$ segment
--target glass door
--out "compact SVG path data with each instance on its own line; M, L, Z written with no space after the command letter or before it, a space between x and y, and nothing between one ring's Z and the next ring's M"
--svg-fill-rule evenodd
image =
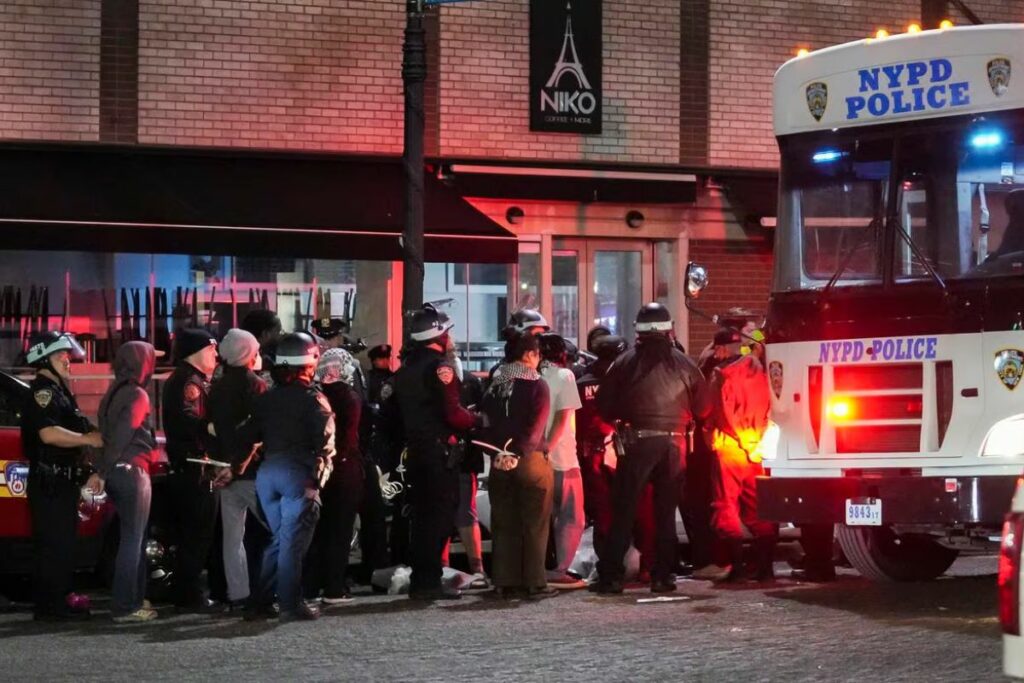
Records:
M554 327L562 335L585 346L586 332L596 325L603 325L632 342L634 336L633 321L640 307L654 298L653 246L651 242L631 240L556 240L554 241L552 278ZM577 319L572 320L570 313L574 301ZM570 282L575 270L576 282Z

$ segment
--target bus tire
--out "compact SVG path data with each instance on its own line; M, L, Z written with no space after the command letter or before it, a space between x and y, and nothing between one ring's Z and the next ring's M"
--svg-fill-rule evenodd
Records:
M931 580L943 574L957 558L959 551L943 547L927 536L915 535L897 536L890 527L852 527L840 524L837 528L837 539L850 564L864 577L876 581L898 582Z

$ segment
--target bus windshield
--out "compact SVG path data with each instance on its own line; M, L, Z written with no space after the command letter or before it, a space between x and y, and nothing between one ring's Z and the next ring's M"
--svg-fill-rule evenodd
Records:
M942 280L1024 275L1024 110L977 116L793 135L780 138L782 161L775 258L775 291L824 288L832 279L839 286L921 281L936 273Z

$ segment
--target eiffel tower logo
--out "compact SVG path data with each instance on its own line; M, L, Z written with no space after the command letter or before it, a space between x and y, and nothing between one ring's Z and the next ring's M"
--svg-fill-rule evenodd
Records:
M564 39L561 54L545 87L550 88L556 87L564 75L570 74L576 78L580 88L591 91L591 86L583 71L574 42L571 21L571 4L567 2L566 8L567 12Z

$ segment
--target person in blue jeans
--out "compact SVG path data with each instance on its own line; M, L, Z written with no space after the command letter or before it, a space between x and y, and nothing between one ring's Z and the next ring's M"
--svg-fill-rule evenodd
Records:
M320 512L320 490L330 475L335 449L335 431L334 418L327 400L312 381L320 354L317 342L307 333L294 333L283 336L277 347L273 371L274 388L254 400L252 418L239 429L242 439L248 443L263 443L264 461L256 476L256 491L273 537L264 553L259 588L252 593L247 619L274 617L273 600L276 589L281 621L317 619L320 610L305 604L302 598L303 560L312 540Z
M85 485L94 493L107 492L114 505L120 521L120 538L114 574L112 617L118 623L146 622L157 618L157 613L145 600L147 577L145 546L151 499L149 466L157 452L157 445L151 422L151 407L147 386L153 375L157 353L152 345L138 340L121 345L117 353L114 364L115 379L102 399L98 415L104 446L94 465L97 471Z

